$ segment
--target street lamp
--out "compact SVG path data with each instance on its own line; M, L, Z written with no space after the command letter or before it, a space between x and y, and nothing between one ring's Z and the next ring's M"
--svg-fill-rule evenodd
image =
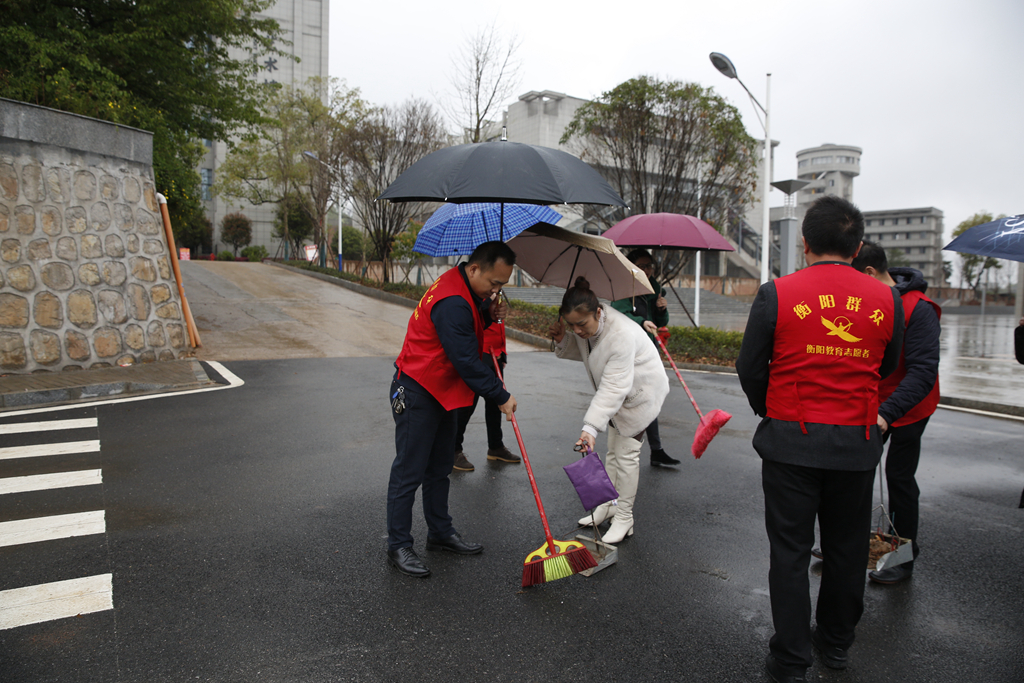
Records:
M728 57L720 53L712 52L709 57L713 65L724 75L739 82L755 105L764 113L764 121L763 126L765 134L762 187L763 191L762 207L763 213L762 227L761 264L761 283L769 282L770 277L769 263L770 255L770 224L769 205L771 144L770 131L770 72L766 76L766 103L763 107L739 78L734 65Z
M338 208L339 218L338 245L338 269L342 271L342 242L343 220L343 205L341 201L341 193L339 192L336 200L336 204ZM335 169L318 158L314 152L310 151L304 151L303 155L315 161L325 167L332 175L340 178L341 174ZM325 240L321 250L320 266L324 266L326 262L326 233L324 236Z

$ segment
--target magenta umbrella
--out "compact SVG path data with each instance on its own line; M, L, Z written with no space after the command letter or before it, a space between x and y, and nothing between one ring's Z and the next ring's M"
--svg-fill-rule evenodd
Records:
M668 213L637 214L622 220L601 235L610 239L619 247L640 247L658 249L675 249L694 250L698 252L695 273L695 308L694 325L699 327L700 295L700 267L699 252L704 251L736 251L731 245L713 226L699 218L687 215Z

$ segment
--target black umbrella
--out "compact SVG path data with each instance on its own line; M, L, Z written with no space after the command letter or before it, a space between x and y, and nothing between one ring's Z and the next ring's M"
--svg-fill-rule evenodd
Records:
M973 254L988 257L1014 260L1024 262L1024 214L1001 218L995 221L972 227L964 232L943 248L943 250Z
M451 203L483 202L492 203L522 203L547 205L572 203L627 206L607 182L591 167L576 157L557 149L505 141L458 145L441 149L419 160L393 182L378 198L397 202L418 201L441 201Z

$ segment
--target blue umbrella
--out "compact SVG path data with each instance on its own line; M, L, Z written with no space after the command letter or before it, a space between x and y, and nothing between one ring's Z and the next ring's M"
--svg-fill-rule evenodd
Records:
M1006 259L1024 262L1024 214L999 219L995 221L972 227L967 230L943 248L943 250L973 254L988 257Z
M503 239L507 241L526 229L540 222L555 223L562 218L560 214L547 206L528 204L467 203L463 204L444 204L430 217L419 233L413 251L430 256L468 255L479 245L488 241Z

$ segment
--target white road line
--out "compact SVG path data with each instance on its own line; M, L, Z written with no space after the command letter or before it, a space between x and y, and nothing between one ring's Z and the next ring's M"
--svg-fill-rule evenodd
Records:
M0 630L113 609L112 594L112 573L8 590L0 591Z
M110 399L97 401L91 401L40 408L20 410L0 413L0 419L24 415L44 413L86 407L100 406L181 396L235 388L243 386L245 382L225 368L222 364L214 361L204 361L215 368L219 374L227 380L229 384L184 391Z
M12 434L70 429L93 428L98 426L98 421L96 417L88 418L74 419L0 425L0 435L5 434Z
M0 547L10 546L80 536L105 533L105 510L85 512L26 519L0 523Z
M0 448L0 460L57 455L94 452L100 451L100 440L95 440L80 441Z
M102 484L102 469L66 472L6 478L0 478L0 494L18 493L70 487Z
M1013 415L957 406L948 405L939 403L938 407L947 410L967 413L1008 420L1024 421L1024 417Z

